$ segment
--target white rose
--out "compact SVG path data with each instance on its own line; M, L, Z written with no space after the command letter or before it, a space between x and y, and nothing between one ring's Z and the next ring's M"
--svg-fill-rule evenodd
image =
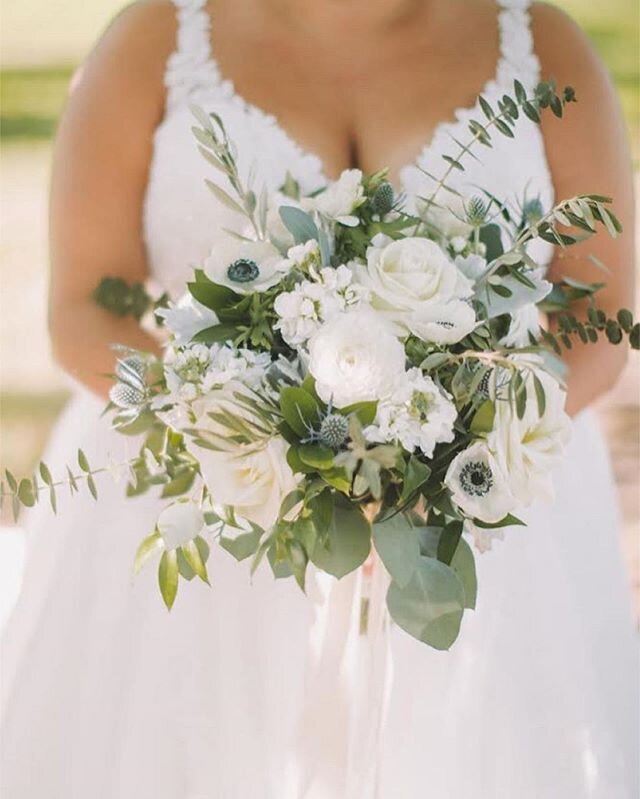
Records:
M177 303L172 303L166 308L161 308L156 311L156 315L164 319L165 325L173 335L173 342L175 346L187 344L201 331L218 323L217 315L196 300L190 293L186 293Z
M453 501L466 515L488 523L497 523L515 508L516 501L508 489L508 481L499 464L484 441L477 441L457 455L451 463L445 477L445 484L450 491Z
M244 241L228 236L217 243L203 265L206 275L215 283L226 286L241 294L265 291L279 282L290 266L272 243L265 241Z
M410 331L421 338L439 343L452 343L459 340L472 330L475 324L475 313L466 300L472 294L472 284L458 269L438 244L425 238L411 237L395 241L379 234L372 240L372 246L367 250L367 266L355 264L353 268L358 278L371 292L371 304L402 329Z
M309 340L309 370L315 379L318 395L326 402L332 402L335 407L341 408L360 401L377 400L391 393L398 379L404 374L405 362L404 348L383 319L371 311L359 309L335 316L321 327Z
M165 508L161 513L157 521L157 528L164 540L165 545L168 550L172 550L187 543L197 537L201 532L205 525L204 517L199 506L189 500L180 500Z
M189 448L199 460L202 477L210 492L214 503L232 507L238 516L256 524L265 530L270 529L277 520L283 498L296 488L297 481L286 459L288 444L281 436L274 436L255 446L236 446L227 451L216 451L189 444Z
M570 437L571 422L564 409L566 394L555 379L538 367L535 357L528 360L514 356L513 360L532 365L545 393L545 413L539 415L532 372L523 368L522 373L526 387L526 404L523 418L519 419L515 409L506 397L499 393L495 403L496 409L493 431L489 434L487 442L508 479L511 491L521 505L527 505L538 498L549 498L553 497L552 471L562 457ZM497 370L495 381L499 386L501 370Z
M342 172L339 178L328 186L325 190L315 198L315 208L322 214L332 220L347 226L354 226L358 225L358 218L352 213L365 201L364 190L362 184L362 172L358 169L350 169Z

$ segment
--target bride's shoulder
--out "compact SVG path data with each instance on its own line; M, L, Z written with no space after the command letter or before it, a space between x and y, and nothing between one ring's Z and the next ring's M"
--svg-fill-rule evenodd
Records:
M72 82L68 111L78 106L93 107L96 101L111 114L130 114L132 118L143 116L153 122L162 112L164 101L164 75L167 59L175 48L176 24L175 4L169 0L139 0L122 9L108 25L85 60Z
M598 56L586 34L569 14L551 3L543 2L533 2L530 9L536 52L541 62L543 76L552 76L560 80L567 80L570 84L572 74L574 81L587 78L589 82L606 80L606 73Z

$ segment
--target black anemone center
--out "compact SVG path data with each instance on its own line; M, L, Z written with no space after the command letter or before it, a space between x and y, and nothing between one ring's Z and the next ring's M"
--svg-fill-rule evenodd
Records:
M486 463L480 462L472 462L465 465L462 470L460 476L460 484L465 493L474 496L484 496L489 493L494 483L491 469Z
M245 283L255 280L259 275L259 268L257 264L254 260L247 258L240 258L235 261L228 267L227 272L228 277L231 281L239 283Z

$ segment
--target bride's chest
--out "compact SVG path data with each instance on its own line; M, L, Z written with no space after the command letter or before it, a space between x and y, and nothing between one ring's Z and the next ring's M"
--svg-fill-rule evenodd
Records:
M222 178L201 155L191 128L195 121L190 110L191 102L220 116L235 146L241 174L247 179L251 173L258 187L263 184L272 190L280 189L289 174L299 182L303 192L308 193L324 187L332 170L318 154L301 146L280 121L244 99L228 81L213 88L204 87L169 106L166 117L156 131L144 209L143 226L151 273L165 287L176 294L181 292L192 268L202 260L215 242L217 232L224 228L238 229L239 217L216 198L206 186L205 179L220 182ZM465 195L477 194L482 187L515 207L526 199L539 196L546 206L554 196L539 128L523 119L514 139L495 138L493 148L483 148L464 161L465 169L451 175L447 180ZM477 117L477 108L455 110L451 119L438 124L427 143L417 137L410 161L397 167L395 177L396 189L406 194L409 209L416 197L429 193L431 174L440 177L449 167L444 155L456 156L457 142L469 136L468 121ZM496 102L502 89L493 79L485 85L484 96ZM394 134L405 142L410 136L405 129ZM386 165L377 163L368 170Z

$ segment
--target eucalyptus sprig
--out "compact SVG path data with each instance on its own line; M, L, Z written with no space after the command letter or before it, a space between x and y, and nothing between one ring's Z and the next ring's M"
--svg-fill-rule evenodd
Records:
M418 168L436 184L428 197L420 197L427 207L437 206L436 197L441 190L460 196L458 191L446 184L453 171L466 171L462 160L468 156L474 157L473 150L477 144L492 148L492 132L496 131L509 138L514 138L514 128L521 112L538 125L541 121L541 111L549 107L557 117L562 117L565 105L576 101L575 92L571 87L566 87L560 96L556 93L554 81L540 82L535 88L533 94L529 95L520 81L514 80L514 97L506 94L497 102L498 108L494 109L487 99L480 95L478 102L486 121L470 120L467 126L471 136L465 143L453 138L459 149L454 155L445 154L441 156L447 164L447 168L439 179L421 166Z
M221 118L214 112L207 113L197 106L192 106L191 111L201 126L192 126L192 131L198 142L198 149L205 159L226 177L234 192L235 198L223 188L213 181L206 179L206 184L219 201L228 208L246 217L250 223L258 239L264 240L266 236L266 225L268 205L268 192L264 185L258 195L251 187L252 180L250 176L246 187L241 177L237 162L236 148L229 138Z

